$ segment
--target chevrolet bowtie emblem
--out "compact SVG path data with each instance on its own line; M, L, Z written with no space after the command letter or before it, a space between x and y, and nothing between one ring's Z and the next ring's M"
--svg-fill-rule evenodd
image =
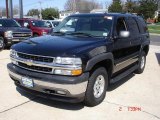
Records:
M26 60L26 63L28 66L32 66L33 65L33 61L32 60L28 60L27 62Z

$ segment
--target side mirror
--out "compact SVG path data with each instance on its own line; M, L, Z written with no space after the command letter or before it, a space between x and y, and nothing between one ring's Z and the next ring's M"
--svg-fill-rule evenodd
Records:
M126 38L130 36L130 32L128 31L120 31L119 37L120 36L122 38Z

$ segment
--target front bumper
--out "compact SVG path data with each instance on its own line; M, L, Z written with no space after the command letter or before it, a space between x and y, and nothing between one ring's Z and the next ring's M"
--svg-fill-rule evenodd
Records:
M8 46L12 46L10 45L21 42L30 38L31 37L28 37L24 38L4 38L6 42L7 47Z
M80 76L75 77L63 76L54 75L41 73L30 71L26 70L16 66L11 63L10 62L7 66L10 77L14 80L16 85L22 89L28 91L28 92L33 94L33 93L38 96L61 101L72 102L79 102L83 101L88 82L89 74L90 73L84 73ZM32 79L35 87L29 88L23 85L22 80L21 82L22 77L28 77ZM60 91L64 93L66 94L61 94L58 92L56 91Z

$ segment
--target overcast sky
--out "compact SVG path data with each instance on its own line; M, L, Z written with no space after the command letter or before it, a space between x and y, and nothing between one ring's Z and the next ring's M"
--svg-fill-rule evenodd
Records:
M29 9L36 8L38 8L39 10L40 6L39 1L41 1L42 5L41 3L42 8L52 7L56 7L60 10L63 10L64 9L64 5L67 0L23 0L24 14L25 14L27 13ZM106 1L108 2L106 3L111 3L112 0L97 0L98 1L103 4L105 4ZM0 0L0 7L5 7L5 0ZM19 0L13 0L13 6L17 5L19 4Z

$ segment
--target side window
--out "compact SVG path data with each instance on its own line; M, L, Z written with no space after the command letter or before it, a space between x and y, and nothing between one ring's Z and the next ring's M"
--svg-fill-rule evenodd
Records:
M139 18L137 19L140 31L142 34L147 32L147 26L145 22L142 18Z
M23 20L18 20L17 22L23 27Z
M130 35L134 36L138 35L140 31L139 30L138 25L135 19L131 17L129 17L127 21L128 21L129 30L132 34Z
M46 23L48 27L52 27L52 26L51 22L47 21Z
M24 27L28 27L29 23L26 21L24 21L23 25Z
M127 31L127 28L126 23L124 19L125 18L118 18L116 28L117 35L120 35L120 31Z

